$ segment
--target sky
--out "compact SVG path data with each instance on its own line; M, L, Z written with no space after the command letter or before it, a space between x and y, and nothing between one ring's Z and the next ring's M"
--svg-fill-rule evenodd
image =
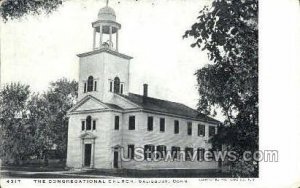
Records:
M119 52L133 57L130 64L130 92L141 94L144 82L149 85L148 96L183 103L195 109L199 96L197 90L195 71L208 63L207 54L199 49L189 47L193 39L182 39L183 34L195 22L200 10L211 2L208 0L178 0L174 1L168 0L127 1L110 0L109 4L116 12L117 20L122 26L119 35ZM99 9L105 6L106 0L73 0L67 1L56 11L49 15L27 16L19 20L13 20L1 25L1 33L2 83L19 82L30 85L32 91L43 92L49 87L49 82L58 80L63 77L78 80L78 59L77 54L92 50L93 31L91 23L96 20Z

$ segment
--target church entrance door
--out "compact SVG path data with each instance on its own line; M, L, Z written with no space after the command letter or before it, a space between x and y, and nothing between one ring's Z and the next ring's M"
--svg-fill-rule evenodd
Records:
M115 168L119 168L118 165L118 151L114 151L114 155L113 166Z
M91 151L92 147L92 144L85 144L85 151L84 155L85 153L84 158L84 166L89 167L90 167L91 163L91 153L92 149Z

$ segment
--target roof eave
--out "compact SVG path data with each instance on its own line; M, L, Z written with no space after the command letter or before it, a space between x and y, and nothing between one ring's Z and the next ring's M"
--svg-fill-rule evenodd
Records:
M98 54L104 52L106 52L112 55L113 55L129 60L134 58L130 56L127 56L127 55L111 50L107 48L102 48L100 49L99 49L83 53L79 54L76 55L79 57L85 57L91 55Z

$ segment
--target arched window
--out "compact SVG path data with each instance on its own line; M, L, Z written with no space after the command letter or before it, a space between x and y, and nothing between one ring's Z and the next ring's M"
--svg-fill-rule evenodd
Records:
M120 79L117 77L115 77L114 82L114 91L115 93L119 93L120 91Z
M88 78L87 85L87 92L89 92L93 91L93 83L94 81L93 76L89 76Z
M92 120L91 116L87 116L86 121L86 130L91 130L91 124Z

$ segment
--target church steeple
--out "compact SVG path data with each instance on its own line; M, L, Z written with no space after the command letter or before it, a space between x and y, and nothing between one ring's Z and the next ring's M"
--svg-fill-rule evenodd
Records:
M108 6L108 0L106 2L106 6L100 9L98 13L98 17L96 21L92 23L92 26L94 30L93 33L93 50L97 50L103 48L107 48L111 50L119 52L118 51L118 30L121 29L121 24L119 24L116 20L116 16L115 12L112 8Z

